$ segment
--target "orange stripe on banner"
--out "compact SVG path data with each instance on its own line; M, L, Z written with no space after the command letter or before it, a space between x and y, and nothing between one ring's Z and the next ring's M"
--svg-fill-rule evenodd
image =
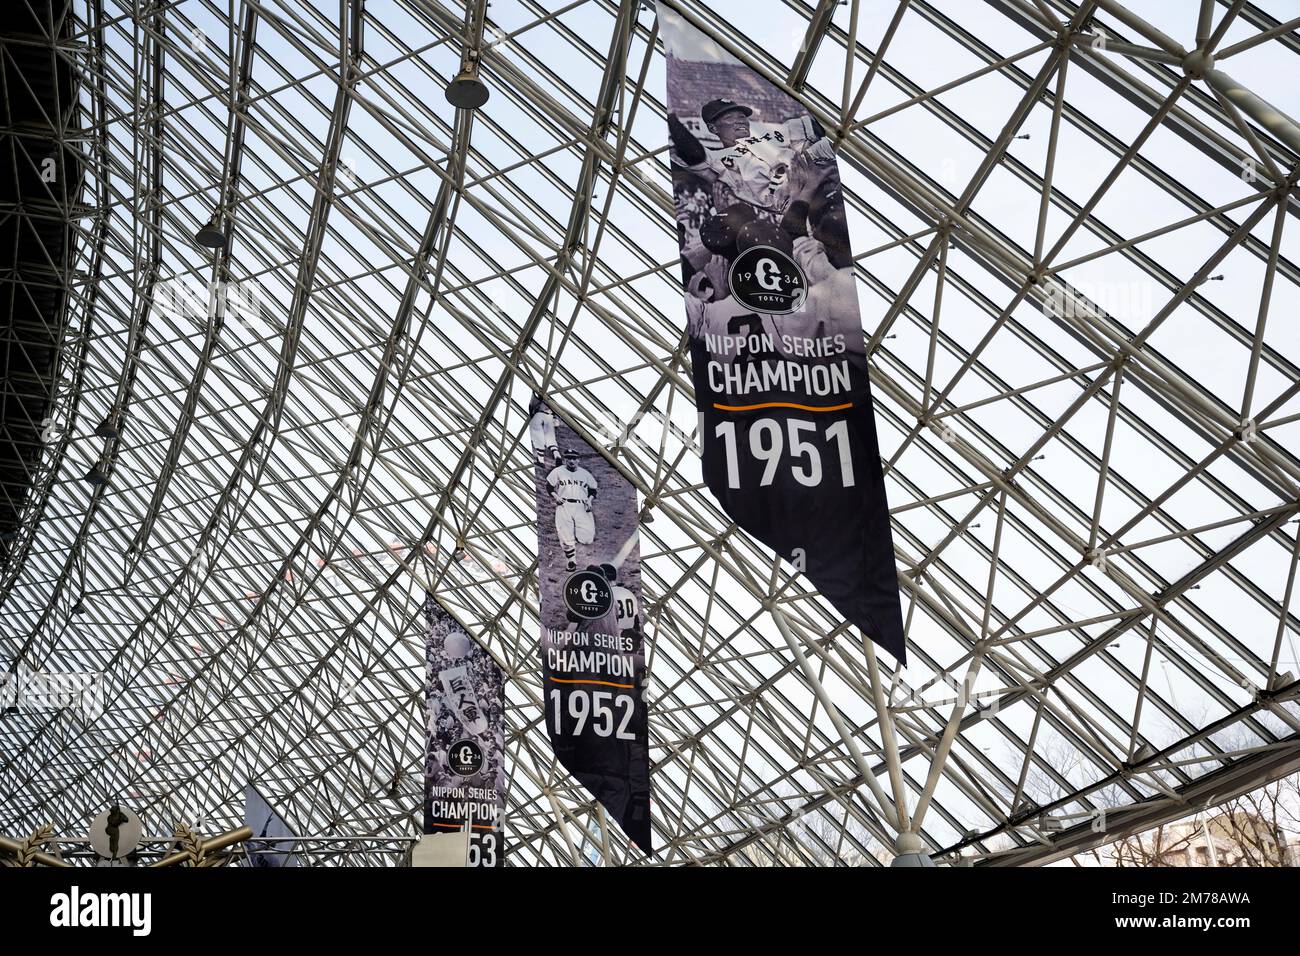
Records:
M555 682L565 684L588 684L613 687L624 689L634 689L635 685L629 684L623 684L597 680L560 679L551 677L549 679Z
M459 830L463 824L447 824L435 822L430 822L433 826ZM471 826L476 829L481 829L495 831L495 827L491 825L472 824Z
M853 404L849 403L832 406L811 406L786 402L769 402L740 406L723 405L715 402L713 407L718 410L736 412L778 407L795 409L813 412L826 412L851 409Z

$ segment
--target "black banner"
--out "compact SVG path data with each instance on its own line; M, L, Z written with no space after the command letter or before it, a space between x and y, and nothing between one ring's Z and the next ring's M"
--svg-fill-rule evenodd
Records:
M494 660L431 595L426 595L426 737L424 831L432 857L442 865L497 867L505 865L502 826L506 803L504 677Z
M252 829L253 837L247 842L245 866L268 868L299 866L294 851L295 843L293 830L252 784L246 786L244 823Z
M547 728L557 758L607 810L641 851L651 853L651 836L647 709L641 693L645 664L639 561L639 513L636 488L537 398L530 409L538 514L541 645Z
M701 417L704 479L729 516L805 574L840 613L903 662L905 647L894 557L842 189L831 138L800 104L730 56L661 2L658 21L666 50L671 164L696 401Z

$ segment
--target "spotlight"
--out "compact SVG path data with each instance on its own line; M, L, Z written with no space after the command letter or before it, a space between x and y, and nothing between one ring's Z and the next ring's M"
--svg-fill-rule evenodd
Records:
M109 477L97 464L91 467L83 479L96 488L108 485Z
M453 78L446 88L445 95L449 103L460 109L476 109L484 105L489 97L489 91L485 84L480 80L475 70L471 69L466 69Z
M111 439L116 439L121 435L121 430L118 413L114 410L111 410L106 417L94 430L94 434L100 438Z
M208 222L198 230L195 236L195 241L200 245L208 248L217 249L223 248L226 242L226 235L221 227L221 217L219 212L214 212Z
M80 615L84 613L86 609L85 607L84 600L79 598L74 604L71 609L71 614L76 615Z

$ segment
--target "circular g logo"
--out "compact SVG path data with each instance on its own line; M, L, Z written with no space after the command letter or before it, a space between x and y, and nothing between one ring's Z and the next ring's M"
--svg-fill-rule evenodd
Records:
M755 275L760 286L769 291L779 291L781 287L781 276L779 268L773 259L764 257L756 262Z
M477 743L469 739L463 739L454 744L448 751L448 764L451 770L460 777L467 777L475 775L482 769L484 761L482 750Z
M590 620L602 617L612 608L612 592L604 576L597 572L585 570L573 573L566 582L564 588L564 600L568 609L580 618Z
M802 307L807 291L806 278L797 263L783 251L769 246L755 245L742 252L733 262L728 277L730 291L737 301L758 312L784 314L796 311Z

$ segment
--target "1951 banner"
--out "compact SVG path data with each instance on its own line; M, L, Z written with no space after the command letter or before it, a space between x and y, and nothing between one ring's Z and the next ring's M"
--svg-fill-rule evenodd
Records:
M671 165L695 392L700 415L704 479L728 515L804 573L841 614L902 661L906 657L900 602L844 203L832 140L800 104L733 58L662 2L658 4L660 31L666 50Z
M651 853L651 836L647 709L641 693L645 662L639 562L638 500L635 488L538 398L530 408L538 514L541 645L547 728L557 758L607 810L641 851Z
M433 848L435 856L453 866L492 867L504 866L502 827L506 801L504 726L504 677L494 660L429 593L425 602L426 628L426 736L424 830L436 843L448 845Z

